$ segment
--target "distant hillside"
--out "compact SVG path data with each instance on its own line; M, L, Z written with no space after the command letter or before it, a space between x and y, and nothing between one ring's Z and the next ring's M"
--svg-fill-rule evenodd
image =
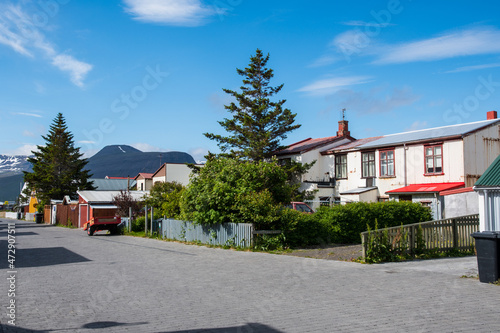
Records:
M114 177L125 177L129 176L133 179L139 172L151 173L155 172L163 163L195 163L192 156L183 152L143 152L130 146L124 145L112 145L105 147L97 153L88 159L88 163L86 168L90 170L93 178L103 178L107 176ZM31 171L31 165L27 161L28 156L14 156L0 155L0 201L14 201L20 193L20 185L23 181L23 176L22 171Z
M23 173L9 176L0 177L0 200L3 204L4 201L15 201L20 193L20 187L23 182Z
M88 159L87 169L90 169L93 178L104 178L105 176L118 177L135 177L139 172L151 173L155 172L163 163L195 163L192 156L183 152L143 152L130 146L124 145L113 145L105 147L97 153Z

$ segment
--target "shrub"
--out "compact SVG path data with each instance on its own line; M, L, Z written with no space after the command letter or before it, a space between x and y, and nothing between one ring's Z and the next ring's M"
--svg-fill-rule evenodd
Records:
M201 224L208 225L227 222L240 223L256 223L263 227L279 229L274 225L280 221L279 205L290 201L292 188L287 184L287 173L273 160L269 162L254 162L223 158L209 159L203 168L198 171L196 176L192 177L189 185L184 192L181 199L181 207L183 218Z
M417 203L389 201L391 202L371 203L360 202L330 207L322 207L315 215L323 224L329 225L331 241L334 243L360 243L360 233L367 230L368 227L374 229L376 220L385 227L390 227L415 223L431 220L432 218L430 211L426 208Z

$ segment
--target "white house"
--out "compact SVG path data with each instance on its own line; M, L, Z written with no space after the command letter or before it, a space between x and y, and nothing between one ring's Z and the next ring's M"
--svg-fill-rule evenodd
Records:
M478 192L479 196L479 207L480 227L480 231L500 231L500 155L494 161L474 185L474 190Z
M431 208L435 218L442 218L444 213L440 192L473 186L485 170L500 153L500 121L495 110L487 113L487 120L455 125L354 140L349 136L344 144L332 143L331 147L321 147L315 150L315 157L298 152L293 157L296 161L317 159L316 169L312 169L302 180L304 189L308 186L308 179L320 178L327 173L334 178L335 187L330 188L330 201L344 202L365 201L408 200L421 203ZM317 199L328 194L325 192L318 192ZM280 159L285 156L277 155Z
M287 160L291 160L302 163L310 163L316 161L312 168L308 172L301 177L302 185L300 190L316 190L316 202L313 204L316 208L321 203L330 204L336 195L335 188L335 164L333 155L322 155L322 151L345 145L355 140L350 135L348 128L348 121L339 121L339 128L335 136L314 139L310 138L295 143L276 153L276 157L283 163Z
M151 188L153 184L153 178L152 180L153 173L139 173L134 179L137 183L137 190L142 191L149 191Z
M189 178L192 171L187 164L175 163L164 163L151 177L153 186L157 182L176 182L181 184L185 186L189 184Z

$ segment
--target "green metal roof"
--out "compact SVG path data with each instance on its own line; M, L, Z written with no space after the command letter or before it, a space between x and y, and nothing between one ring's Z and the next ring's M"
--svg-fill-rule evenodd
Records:
M474 186L479 187L496 187L500 186L500 154L477 181L474 185Z

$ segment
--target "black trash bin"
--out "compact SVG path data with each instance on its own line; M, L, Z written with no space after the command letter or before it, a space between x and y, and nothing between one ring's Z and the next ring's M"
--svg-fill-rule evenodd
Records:
M477 255L479 278L480 282L489 283L497 282L500 278L500 261L499 263L500 255L500 232L492 231L485 231L481 232L476 232L471 235L475 240L475 244Z
M17 212L17 219L20 220L22 219L22 213L21 212Z
M35 213L35 222L38 223L43 223L44 214L42 213Z

